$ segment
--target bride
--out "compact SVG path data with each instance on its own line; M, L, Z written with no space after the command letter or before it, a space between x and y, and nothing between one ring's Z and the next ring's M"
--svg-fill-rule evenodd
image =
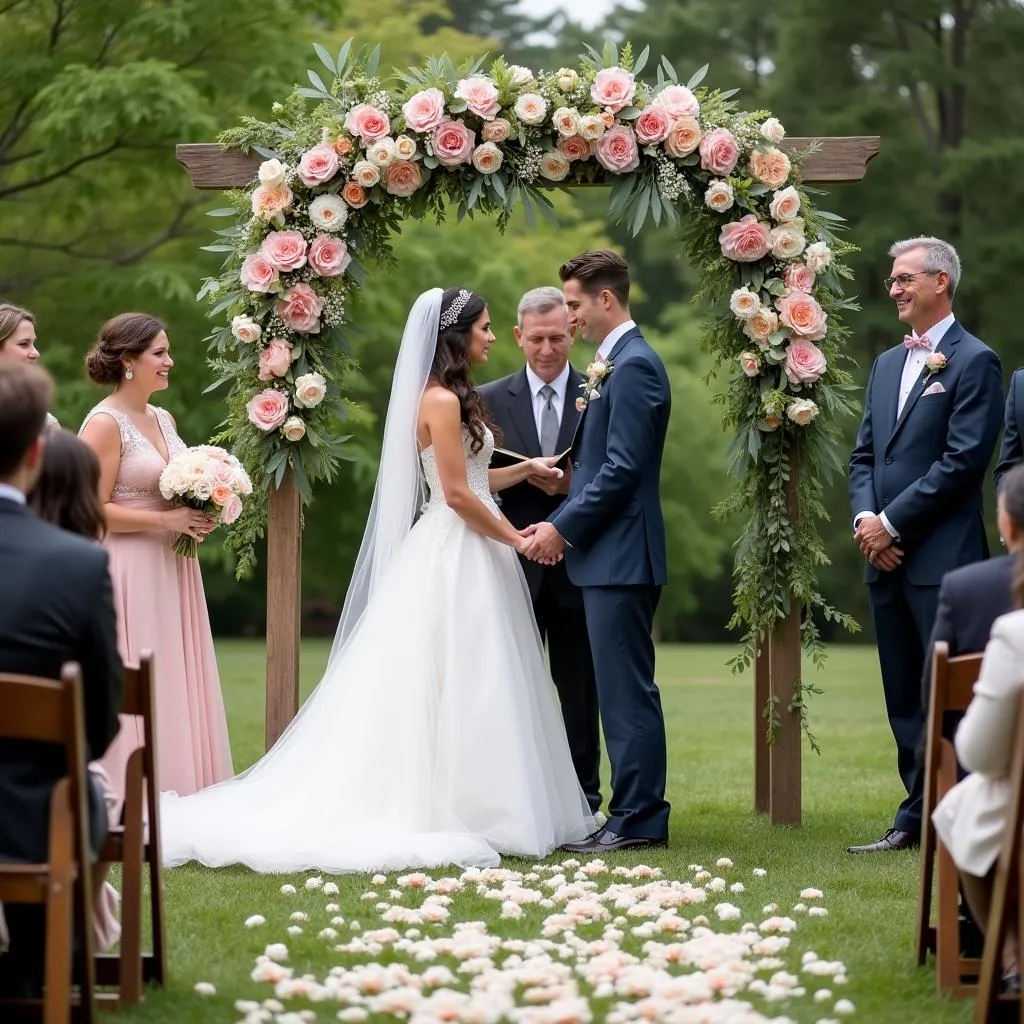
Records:
M397 361L372 507L325 675L290 726L264 758L240 776L187 797L161 796L163 858L168 867L195 859L213 868L236 863L267 873L316 869L332 873L440 866L493 866L501 854L541 857L563 843L582 839L597 829L575 775L556 696L547 671L516 551L526 543L498 510L490 495L531 475L559 475L546 459L504 469L488 469L494 441L469 375L471 365L484 362L494 340L484 299L463 289L433 289L419 296L409 315Z

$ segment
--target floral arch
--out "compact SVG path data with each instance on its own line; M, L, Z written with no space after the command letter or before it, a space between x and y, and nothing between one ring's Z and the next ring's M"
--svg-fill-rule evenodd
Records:
M763 640L796 615L796 686L788 707L765 706L769 742L785 709L807 722L799 676L799 645L820 657L817 617L855 624L826 603L817 588L816 569L828 561L816 525L824 515L822 485L841 464L837 444L841 418L852 412L842 313L856 307L843 295L844 257L854 247L837 239L841 218L818 208L800 169L815 147L787 151L783 125L766 111L740 112L731 93L702 88L706 66L683 83L664 57L652 85L640 80L649 50L634 59L630 45L587 51L576 68L541 74L496 60L486 70L481 59L457 68L445 55L399 75L399 88L388 88L378 72L379 50L356 49L350 40L336 56L316 45L325 72L308 71L309 83L273 107L274 121L249 120L220 136L220 145L261 155L257 181L229 194L230 206L211 212L230 221L207 250L226 253L221 273L201 288L216 326L208 339L217 387L228 386L228 422L222 436L244 461L263 501L251 501L230 539L243 573L252 565L252 544L264 529L267 496L291 477L304 504L318 481L331 479L347 451L336 425L347 417L345 378L356 370L343 342L349 300L369 266L392 260L389 239L404 217L493 214L502 229L518 204L529 218L554 218L548 189L581 184L610 184L610 213L637 234L648 220L678 226L691 263L701 272L700 299L712 310L704 338L722 382L723 423L736 434L729 453L738 486L720 513L743 509L749 518L737 544L733 626L746 630L736 668L751 664Z

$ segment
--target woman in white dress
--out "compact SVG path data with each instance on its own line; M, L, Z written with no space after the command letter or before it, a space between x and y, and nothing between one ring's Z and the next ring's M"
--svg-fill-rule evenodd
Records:
M581 839L597 828L575 776L555 691L547 671L517 553L524 541L496 507L490 495L528 475L554 475L552 460L536 460L510 469L488 470L494 442L479 398L469 382L470 365L485 361L493 336L484 300L468 291L432 289L418 298L409 315L396 365L373 504L325 676L285 733L263 759L239 777L188 797L162 797L164 861L169 867L193 859L214 867L237 863L268 873L315 869L333 873L418 867L495 865L501 854L541 857L565 842Z

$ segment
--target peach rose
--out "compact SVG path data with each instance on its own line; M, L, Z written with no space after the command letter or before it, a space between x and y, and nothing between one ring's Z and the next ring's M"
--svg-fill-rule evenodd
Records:
M728 223L722 227L719 237L720 245L723 253L727 258L739 262L754 262L763 258L771 251L771 237L769 228L757 220L753 214L747 214L738 221Z
M339 156L343 157L348 155L352 152L353 146L352 140L346 136L341 136L332 143L332 147Z
M620 66L600 70L595 77L591 90L591 96L594 103L612 113L616 113L633 103L636 87L634 75Z
M568 138L578 134L580 122L580 115L575 108L560 107L553 114L553 125L560 136Z
M548 180L555 181L563 181L567 176L570 169L570 160L562 153L555 150L546 152L542 156L540 170L541 176Z
M220 521L226 525L230 525L237 521L242 511L243 507L241 499L236 495L232 495L223 508Z
M285 438L290 442L297 442L305 436L306 430L305 424L301 417L293 415L287 418L281 427L281 431Z
M787 291L797 291L810 293L815 281L816 273L803 263L791 263L784 268L783 275L783 281Z
M267 432L277 429L285 420L288 410L288 400L284 394L269 387L253 397L247 404L246 408L249 421L260 430Z
M791 341L786 350L785 373L791 383L811 385L820 379L827 367L826 358L819 348L810 341L798 338Z
M522 123L533 126L542 124L547 114L548 104L543 97L535 93L523 93L517 99L514 106L515 115Z
M585 115L580 118L579 135L589 142L598 140L605 133L605 127L603 119L599 116L595 115Z
M494 83L488 76L477 75L458 81L455 93L455 97L466 102L468 110L473 114L485 120L489 120L495 117L500 109L500 105L498 101L498 91Z
M699 125L694 117L684 117L678 119L673 123L665 140L664 146L666 153L670 156L678 159L688 156L697 149L702 139L702 133Z
M719 176L728 176L735 168L741 152L740 144L734 135L726 128L716 128L702 137L699 146L702 168Z
M819 412L818 406L813 401L806 399L799 399L789 404L786 409L786 416L794 423L802 426L807 425L815 419Z
M395 140L395 156L400 160L407 161L411 160L416 156L418 149L416 141L408 136L404 135L399 135Z
M711 209L717 212L724 212L730 209L734 204L734 191L728 181L716 180L711 182L705 193L705 204Z
M397 197L409 197L420 188L423 182L421 169L419 164L411 161L397 161L386 170L384 180L386 192Z
M604 111L598 115L605 129L608 130L612 128L616 123L616 118L614 114L608 111Z
M730 309L738 319L747 319L761 308L761 304L758 294L745 285L733 291L730 300Z
M461 120L449 120L441 123L434 131L432 137L432 146L435 157L444 166L453 167L470 162L474 148L475 136Z
M214 486L211 492L211 499L219 508L223 508L234 494L232 488L227 485L220 484Z
M306 152L302 156L296 169L299 179L308 187L314 187L330 181L338 171L340 167L340 158L332 146L320 145Z
M344 201L353 209L359 209L365 206L368 201L367 193L359 183L354 181L348 181L341 191L341 195Z
M252 196L251 206L253 215L263 220L269 221L282 214L291 207L293 200L293 193L287 185L283 183L275 186L261 185L255 189Z
M503 153L494 142L484 142L474 149L471 160L476 170L485 175L494 173L501 167L503 160Z
M755 179L771 188L777 189L784 185L791 173L791 162L786 153L779 149L773 147L763 152L756 149L751 152L750 159L750 172Z
M391 130L390 121L386 114L374 107L364 103L357 105L350 109L345 119L344 128L350 135L359 136L363 143L367 145L389 135Z
M742 371L747 377L757 377L760 371L760 361L756 353L745 351L740 354L739 359Z
M654 97L653 104L666 110L670 116L674 120L686 117L697 117L700 107L698 100L689 88L679 85L668 85Z
M371 188L377 184L380 180L380 170L376 165L366 160L359 160L352 168L352 178L364 188Z
M327 234L321 234L316 237L309 248L308 261L313 270L321 277L328 277L339 276L344 273L351 261L351 256L344 241Z
M483 141L496 143L504 141L509 138L511 131L511 125L509 121L504 118L496 117L489 121L485 122L481 129L481 136Z
M639 155L635 135L632 129L626 125L620 124L605 133L597 143L596 157L599 163L613 173L619 174L631 172L639 166Z
M262 293L272 292L279 281L279 273L262 252L257 252L246 257L240 272L240 278L243 285L250 291Z
M445 96L438 88L429 88L418 92L409 99L402 107L402 112L408 127L412 130L418 132L425 132L433 130L444 119L445 105Z
M673 118L668 110L658 105L653 105L646 108L639 116L634 123L636 136L639 142L644 145L655 145L665 140L672 126Z
M826 315L814 298L809 294L798 291L792 291L777 300L776 304L781 320L796 336L812 341L822 339L826 333Z
M763 307L756 310L747 320L743 328L743 333L762 348L768 348L770 338L779 328L779 320L777 314L771 310Z
M276 304L276 313L288 328L298 333L319 333L320 329L319 317L323 309L323 300L307 283L299 283L290 288Z
M326 395L327 390L325 378L319 373L313 372L299 376L295 381L295 405L304 408L314 408L320 404Z
M801 203L799 194L793 185L774 192L769 209L771 217L778 222L784 222L793 220L799 212Z
M276 377L283 377L289 370L292 360L292 345L283 339L273 338L259 354L259 380L268 381Z
M774 255L780 259L793 259L802 253L806 244L806 240L802 231L795 222L781 224L771 230L773 256Z
M581 136L578 135L567 138L558 139L557 148L559 152L570 161L583 160L588 158L590 154L590 143Z
M271 231L262 242L261 250L267 261L278 271L287 272L299 269L306 264L307 252L307 243L300 232L290 230L286 231Z

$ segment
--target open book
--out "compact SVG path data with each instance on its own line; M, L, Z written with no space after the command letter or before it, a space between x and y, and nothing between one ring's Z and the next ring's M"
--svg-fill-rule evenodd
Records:
M496 446L490 462L490 467L495 469L509 467L521 462L529 460L530 456ZM554 465L558 468L564 469L568 466L571 443L568 449L554 457L558 459Z

